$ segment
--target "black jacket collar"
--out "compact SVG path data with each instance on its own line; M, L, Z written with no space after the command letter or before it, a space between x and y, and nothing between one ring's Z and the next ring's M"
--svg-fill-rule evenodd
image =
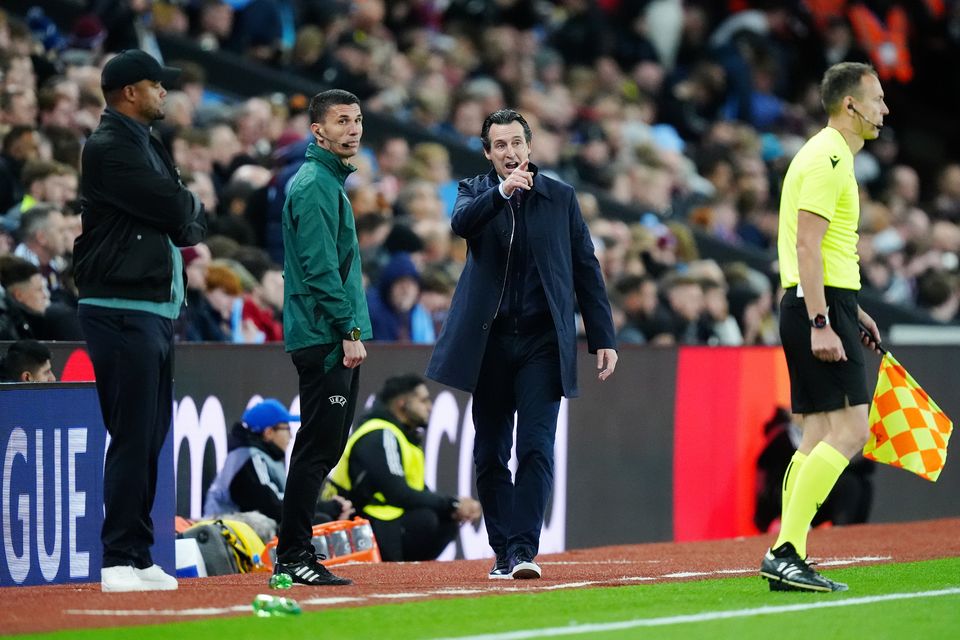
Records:
M102 121L114 128L121 128L131 133L139 143L145 146L149 145L152 128L133 119L107 106L102 116Z

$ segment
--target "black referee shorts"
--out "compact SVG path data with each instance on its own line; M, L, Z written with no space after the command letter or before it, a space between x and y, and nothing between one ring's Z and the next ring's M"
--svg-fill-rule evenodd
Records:
M811 349L811 328L804 298L797 298L797 287L791 287L785 291L780 307L780 334L790 376L792 409L794 413L803 414L825 412L871 402L866 383L864 356L859 334L857 292L853 290L825 287L826 302L829 307L829 323L842 342L848 361L827 362L816 359Z

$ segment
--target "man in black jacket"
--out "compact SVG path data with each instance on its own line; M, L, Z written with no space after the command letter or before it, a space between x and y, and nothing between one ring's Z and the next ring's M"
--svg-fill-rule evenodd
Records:
M432 407L432 400L423 378L415 374L405 374L388 378L377 396L377 403L348 440L342 458L330 477L332 487L341 495L350 499L371 523L384 561L434 560L457 535L460 525L480 519L481 509L478 501L468 496L455 497L433 491L425 485L423 438Z
M99 125L87 141L82 154L81 204L83 229L75 244L75 277L79 292L79 316L96 376L97 389L104 421L111 438L104 469L103 567L100 580L103 591L176 590L177 581L152 562L153 526L150 515L156 491L159 453L172 422L173 325L184 299L184 268L178 247L194 245L205 237L206 223L200 200L183 185L167 151L151 133L150 124L164 117L165 83L175 78L179 70L164 67L143 51L128 50L111 59L103 69L101 83L107 106Z

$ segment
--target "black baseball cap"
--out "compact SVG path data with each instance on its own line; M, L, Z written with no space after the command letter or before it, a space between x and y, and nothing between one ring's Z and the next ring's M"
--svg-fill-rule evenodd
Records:
M107 62L102 71L101 80L102 89L106 92L118 89L128 85L134 84L142 80L159 81L166 85L174 81L179 77L181 70L177 68L163 66L154 58L144 51L136 49L130 49L121 52Z

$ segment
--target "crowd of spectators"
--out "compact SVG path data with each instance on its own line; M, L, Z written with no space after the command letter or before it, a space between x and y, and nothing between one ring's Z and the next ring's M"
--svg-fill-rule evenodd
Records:
M96 125L104 103L99 87L100 67L110 52L137 46L162 59L156 33L188 35L206 49L230 51L358 94L364 108L414 124L445 142L412 144L398 135L370 141L347 184L355 215L376 339L429 343L439 330L465 258L466 244L451 234L449 220L458 187L447 147L463 145L480 153L479 131L485 115L505 105L520 109L533 128L532 159L544 172L576 185L606 279L621 342L662 344L772 344L778 341L775 313L778 290L775 256L780 180L795 150L825 123L816 85L825 67L840 60L868 60L878 68L892 111L882 135L855 158L862 206L860 251L864 286L890 303L923 310L939 322L956 322L960 305L960 165L957 126L946 120L928 122L923 97L934 91L944 111L960 107L960 79L923 64L936 55L960 60L960 2L833 1L507 0L492 2L413 0L97 0L74 24L56 25L37 6L26 16L0 15L0 339L78 339L69 255L80 228L76 181L83 141ZM189 303L177 329L181 340L248 342L280 341L283 292L280 214L287 184L301 163L306 144L308 96L268 94L232 100L207 85L205 70L192 62L164 61L184 69L179 86L169 88L165 119L154 128L171 149L185 182L204 202L212 231L207 243L184 251ZM692 229L770 254L770 272L700 258ZM636 212L626 220L606 213L609 202Z

